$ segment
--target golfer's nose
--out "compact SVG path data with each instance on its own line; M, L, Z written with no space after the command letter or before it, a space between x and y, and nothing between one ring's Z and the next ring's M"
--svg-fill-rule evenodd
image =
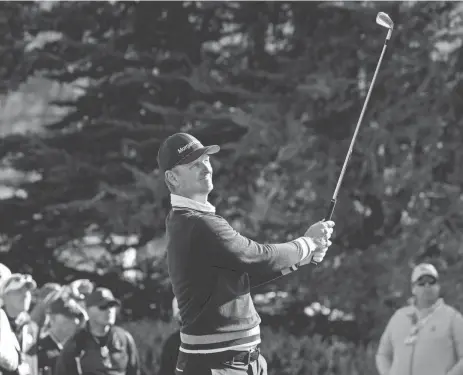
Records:
M207 172L211 173L212 172L212 168L210 162L205 160L201 163L201 168L202 172L206 173Z

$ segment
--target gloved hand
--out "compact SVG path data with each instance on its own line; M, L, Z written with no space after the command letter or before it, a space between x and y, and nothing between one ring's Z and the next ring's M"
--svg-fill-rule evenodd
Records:
M312 260L318 263L320 263L324 258L330 245L332 244L331 241L328 241L328 245L324 248L317 248L313 253Z
M305 232L304 237L310 237L317 246L317 250L325 249L331 244L329 241L333 232L333 228L335 224L333 221L320 221L309 227L309 229ZM326 249L325 252L326 254Z

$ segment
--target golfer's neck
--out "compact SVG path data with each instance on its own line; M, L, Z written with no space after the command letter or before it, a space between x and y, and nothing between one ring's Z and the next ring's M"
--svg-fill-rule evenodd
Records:
M200 203L205 204L208 202L208 194L193 194L189 195L184 195L184 197L185 197Z

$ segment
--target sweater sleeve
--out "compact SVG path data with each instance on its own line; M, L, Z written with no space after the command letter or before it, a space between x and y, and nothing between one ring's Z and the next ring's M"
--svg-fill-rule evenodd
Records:
M199 252L199 256L213 266L217 267L260 275L284 272L297 264L308 254L304 252L301 242L297 240L285 243L273 244L260 244L243 236L232 228L225 219L216 215L206 215L198 218L193 229L192 240L192 244Z

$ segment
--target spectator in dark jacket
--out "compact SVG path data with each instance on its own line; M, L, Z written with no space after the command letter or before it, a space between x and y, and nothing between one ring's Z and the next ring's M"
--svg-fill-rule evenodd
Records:
M52 375L56 361L64 345L70 337L74 334L86 317L86 312L79 306L75 300L67 298L58 298L49 305L47 311L47 318L49 323L47 331L39 337L35 345L30 349L29 354L37 356L38 368L39 375Z
M140 365L138 352L132 336L124 329L115 325L117 309L121 303L115 298L110 290L105 288L95 288L86 300L88 319L87 325L67 341L57 360L54 375L140 375Z

